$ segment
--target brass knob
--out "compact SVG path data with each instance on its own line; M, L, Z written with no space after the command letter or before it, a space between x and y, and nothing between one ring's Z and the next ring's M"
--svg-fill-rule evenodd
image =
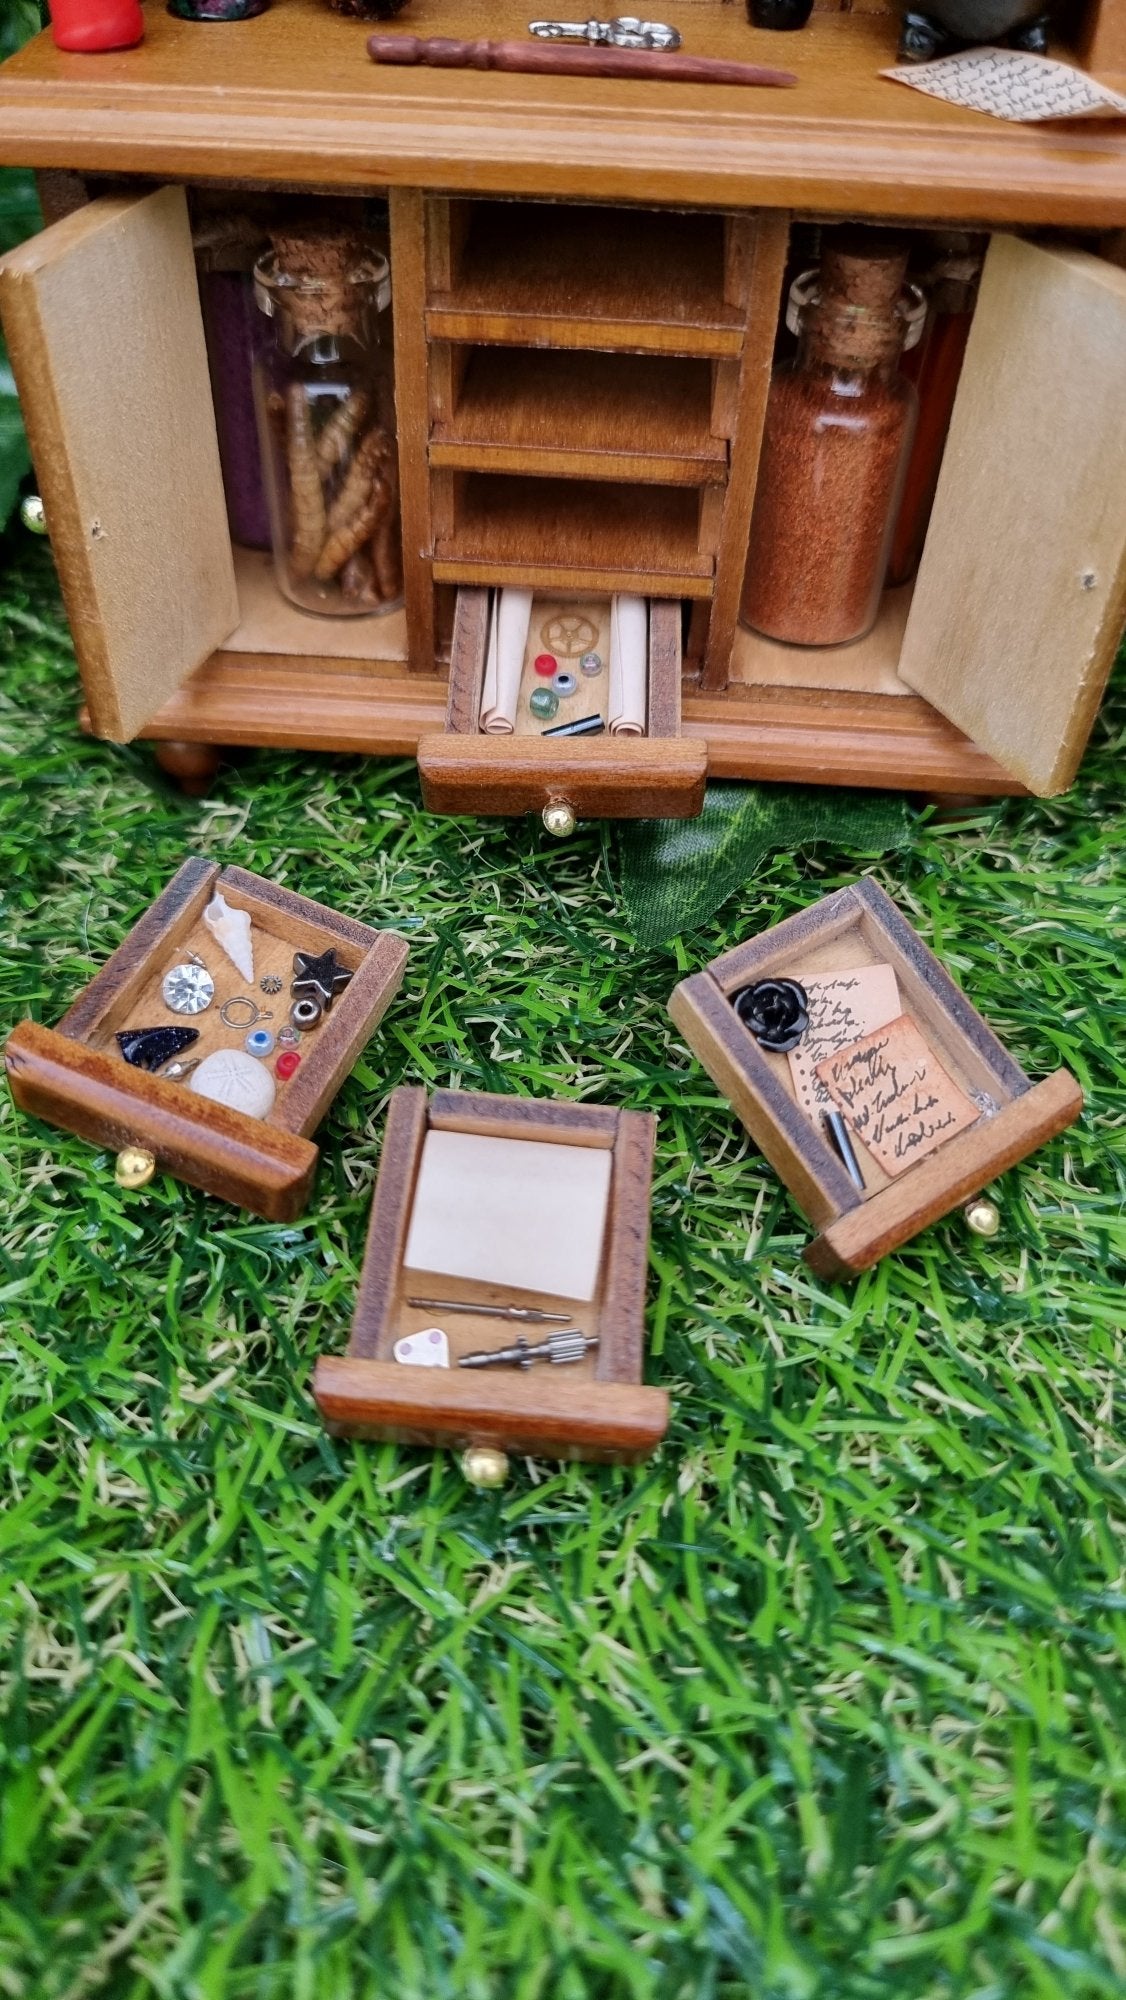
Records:
M470 1447L463 1452L460 1462L462 1471L468 1483L479 1488L495 1488L504 1484L509 1474L509 1461L506 1453L498 1448L484 1445Z
M964 1206L963 1214L967 1227L975 1234L984 1239L990 1239L997 1236L1001 1228L1001 1214L996 1204L986 1197L978 1196Z
M116 1159L114 1173L116 1183L124 1189L135 1190L143 1188L150 1183L156 1172L156 1158L149 1150L129 1145L120 1151Z
M25 496L20 507L20 517L23 525L30 532L40 536L47 536L48 530L44 507L41 497L34 493Z
M576 824L576 814L571 804L563 799L557 799L549 802L543 809L542 818L543 824L547 832L556 838L565 838L573 832Z

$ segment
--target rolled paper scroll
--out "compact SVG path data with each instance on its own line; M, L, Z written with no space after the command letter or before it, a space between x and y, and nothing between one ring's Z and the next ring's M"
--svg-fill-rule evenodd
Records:
M638 596L616 595L611 600L608 712L610 734L641 735L645 733L647 717L648 643L648 600Z
M487 734L508 734L514 731L532 606L532 591L503 588L494 592L480 714L480 727Z

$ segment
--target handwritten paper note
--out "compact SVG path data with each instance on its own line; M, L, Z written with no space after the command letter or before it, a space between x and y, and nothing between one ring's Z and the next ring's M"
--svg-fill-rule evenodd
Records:
M898 1176L983 1115L943 1069L909 1016L901 1016L820 1064L817 1072L856 1136L889 1176Z
M879 73L949 103L1014 122L1040 122L1059 119L1118 118L1126 117L1126 99L1070 65L1017 50L983 46L919 65L899 65Z
M809 1024L800 1044L788 1054L792 1080L801 1109L816 1123L833 1102L827 1088L818 1073L818 1066L862 1037L896 1018L902 1010L894 968L885 964L870 964L805 978L802 982L808 998Z

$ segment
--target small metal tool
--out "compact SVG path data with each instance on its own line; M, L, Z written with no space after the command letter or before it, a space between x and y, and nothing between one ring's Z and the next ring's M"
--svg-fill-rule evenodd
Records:
M534 1307L498 1306L469 1302L416 1298L408 1298L406 1302L409 1307L430 1311L467 1314L496 1318L531 1325L557 1323L566 1326L572 1315L561 1313L550 1313Z
M856 1157L846 1123L841 1113L835 1109L823 1112L824 1122L833 1144L853 1183L859 1192L864 1192L866 1188L864 1177Z
M602 716L595 715L542 730L541 734L544 738L573 737L587 736L604 732L605 726Z
M599 1347L599 1337L573 1329L566 1332L552 1333L540 1342L531 1345L522 1337L511 1347L474 1353L460 1357L458 1366L465 1368L486 1368L498 1366L516 1366L526 1370L541 1360L557 1365L581 1362L589 1350Z
M529 24L529 32L540 39L584 42L589 45L633 49L672 51L681 47L681 36L678 30L666 23L624 16L604 21L593 19L584 22L536 21Z

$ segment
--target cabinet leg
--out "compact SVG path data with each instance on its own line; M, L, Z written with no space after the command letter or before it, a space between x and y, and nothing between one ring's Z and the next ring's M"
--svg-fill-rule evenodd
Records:
M210 744L175 741L160 741L154 746L156 762L161 769L178 783L180 787L188 796L197 797L205 795L210 788L222 760L222 750Z

